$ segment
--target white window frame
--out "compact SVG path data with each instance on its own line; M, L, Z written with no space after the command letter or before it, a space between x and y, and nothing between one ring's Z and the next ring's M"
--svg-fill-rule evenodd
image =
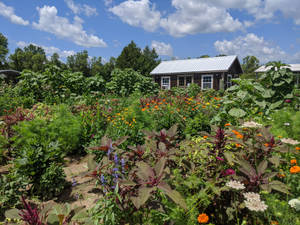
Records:
M194 76L192 75L178 75L177 78L177 86L180 87L187 87L186 79L187 77L191 77L191 83L194 83ZM183 86L179 86L179 77L183 77L184 79L184 85Z
M171 77L169 76L162 76L161 79L161 88L164 89L169 90L171 87ZM169 83L168 86L163 84L163 79L165 79L165 78L169 79ZM165 87L167 88L162 88Z
M211 87L212 88L205 88L208 89L213 89L213 87L214 75L202 75L201 78L201 89L204 90L203 86L204 82L203 83L204 77L210 77L211 79L211 83L210 81Z
M233 76L231 74L227 74L226 87L228 88L232 86L232 80ZM228 79L230 76L230 81L228 81Z

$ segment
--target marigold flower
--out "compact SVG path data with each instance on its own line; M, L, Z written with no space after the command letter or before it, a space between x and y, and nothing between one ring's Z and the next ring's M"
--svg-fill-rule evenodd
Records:
M260 137L264 136L260 133L258 134L256 135Z
M209 218L207 214L203 213L201 215L200 213L197 219L199 223L207 223L209 220Z
M290 168L290 173L292 174L299 173L300 171L300 167L298 166L294 166Z
M234 130L232 130L233 133L237 135L240 134L238 131Z
M297 160L296 159L292 159L291 161L290 159L290 163L293 164L297 164Z
M296 147L295 150L300 150L300 147Z
M236 143L235 145L237 148L241 147L241 144Z
M223 126L228 127L226 126L231 126L231 124L229 123L227 123Z
M207 136L203 136L204 139L207 139L209 137Z
M236 138L243 139L243 135L239 134L235 136L238 137Z
M264 146L269 147L269 143L265 143Z
M147 108L142 108L142 111L145 111L146 109Z

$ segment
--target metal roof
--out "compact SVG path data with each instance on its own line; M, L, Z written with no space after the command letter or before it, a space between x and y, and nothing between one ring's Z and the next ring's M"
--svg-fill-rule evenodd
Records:
M290 65L285 67L291 69L292 72L300 72L300 64L287 64ZM262 72L266 72L270 70L271 66L265 67L267 66L262 66L260 67L256 70L254 71L258 73Z
M231 66L237 58L236 54L232 56L228 56L216 57L207 58L187 59L181 60L163 61L150 73L151 75L158 74L173 74L177 73L200 72L224 72L228 71Z

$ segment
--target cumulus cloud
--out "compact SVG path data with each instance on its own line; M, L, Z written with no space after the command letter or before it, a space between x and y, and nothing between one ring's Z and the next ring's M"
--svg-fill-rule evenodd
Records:
M166 15L155 9L155 5L151 3L151 0L127 0L109 9L109 11L119 17L123 22L136 27L141 27L148 31L155 32L159 28L163 29L173 36L178 37L192 34L201 33L232 32L239 30L244 30L261 20L272 20L278 12L287 17L293 19L296 25L300 25L300 0L172 0L171 3L175 11ZM232 10L237 10L252 16L254 19L242 21L233 17ZM107 6L111 5L112 0L104 0Z
M53 46L49 46L39 45L35 43L27 43L23 41L19 41L18 43L17 41L17 46L21 48L23 48L31 44L37 46L38 46L44 49L47 57L49 58L51 56L55 53L56 53L62 58L67 58L69 56L76 54L75 51L71 50L62 50L58 48Z
M224 8L214 6L214 5L205 1L193 0L172 0L172 4L176 9L176 11L161 20L161 26L166 30L173 36L182 36L190 34L203 33L228 32L232 32L237 30L241 30L243 27L242 23L238 19L234 19Z
M241 59L249 55L253 55L259 58L259 59L263 64L270 61L276 61L280 60L284 62L289 63L299 62L300 58L300 52L292 55L288 54L279 47L273 44L269 41L266 41L263 37L259 37L252 33L250 33L244 36L240 36L230 41L226 40L220 41L215 41L214 45L217 51L222 54L231 55L238 55Z
M155 9L155 5L151 4L149 0L140 0L136 1L132 0L128 0L116 6L109 8L110 13L111 12L120 18L123 22L136 27L141 27L148 31L155 31L159 26L161 16L160 12Z
M65 1L67 5L73 12L73 13L78 14L84 13L87 16L97 15L98 13L97 14L97 9L85 4L81 5L82 4L77 4L72 0L65 0Z
M39 15L39 19L38 23L33 22L33 27L39 30L45 31L53 34L60 38L71 40L73 42L78 45L88 47L106 47L107 45L103 40L98 37L94 35L88 35L84 29L83 31L82 23L83 25L83 20L77 16L74 17L74 22L70 23L68 19L64 17L57 16L57 10L55 6L45 6L42 8L37 8Z
M113 2L113 0L104 0L105 7L106 6L108 6L112 4Z
M152 41L151 47L153 50L154 48L158 55L160 55L173 56L173 49L171 45L169 44L167 44L163 42L156 41Z
M14 11L14 8L6 5L4 3L0 2L0 15L1 15L7 18L13 23L26 26L27 25L29 24L29 21L25 20L21 17L16 15Z

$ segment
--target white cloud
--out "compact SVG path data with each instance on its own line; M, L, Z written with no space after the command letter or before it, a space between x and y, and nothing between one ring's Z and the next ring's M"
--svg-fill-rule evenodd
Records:
M72 0L65 0L66 3L68 7L72 10L74 14L79 14L83 13L87 16L97 15L98 13L97 14L97 9L85 4L81 5L82 4L77 4Z
M158 55L160 55L173 56L173 49L171 45L169 44L167 44L163 42L156 41L152 41L151 47L153 50L154 48Z
M48 58L54 54L55 53L56 53L62 58L67 58L69 56L76 54L76 52L72 50L62 50L58 48L53 46L49 46L39 45L35 43L27 43L23 41L19 41L18 43L17 41L17 46L21 48L23 48L31 44L37 46L42 47L45 51L46 55Z
M176 11L161 20L161 26L169 32L173 36L182 36L190 34L203 33L228 32L232 32L237 30L241 30L243 27L242 23L238 20L233 18L224 8L217 7L205 1L193 0L172 0L172 4L176 9Z
M103 40L98 37L94 35L88 35L82 26L83 20L77 16L74 17L74 22L70 23L68 19L64 17L57 16L57 10L55 6L45 6L42 8L37 8L40 17L38 23L33 22L33 27L39 30L45 31L53 34L60 38L71 40L73 42L78 45L88 47L106 47L107 45Z
M113 2L113 0L104 0L105 7L106 6L108 6L112 4Z
M155 6L154 4L151 4L149 0L140 0L136 1L132 0L128 0L118 5L108 9L110 10L109 11L118 16L124 22L132 26L145 28L144 29L151 32L155 31L159 26L160 20L161 15L159 11L156 11Z
M0 2L0 15L1 15L7 18L13 23L26 26L27 25L29 24L29 21L25 20L19 16L16 15L14 11L14 8L9 6L6 6L4 3Z
M280 47L273 44L269 41L266 41L263 37L259 37L252 33L250 33L244 36L240 36L230 41L226 40L220 41L215 41L214 45L217 51L222 54L231 55L238 55L241 59L247 56L247 55L251 55L255 56L263 63L270 61L276 61L280 60L286 63L290 63L299 62L300 58L300 52L293 54L289 54L282 50Z

